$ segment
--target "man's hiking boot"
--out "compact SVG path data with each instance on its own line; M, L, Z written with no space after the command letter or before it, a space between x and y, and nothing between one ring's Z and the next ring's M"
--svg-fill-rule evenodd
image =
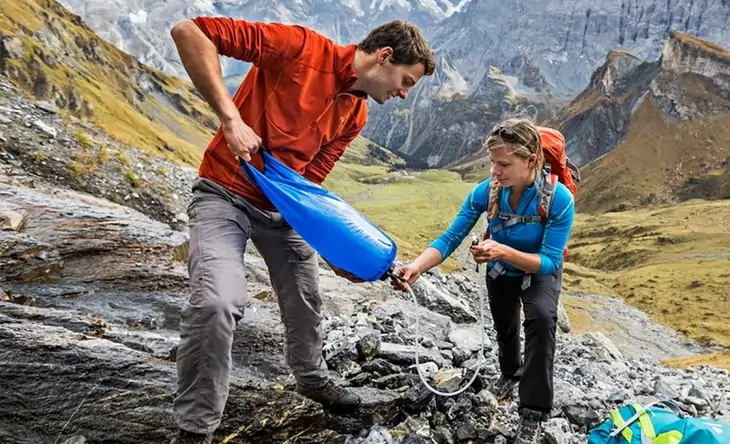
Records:
M542 443L542 428L541 421L544 415L540 412L527 409L523 409L517 431L517 435L514 444L537 444Z
M514 392L515 388L520 381L514 377L508 377L501 375L498 380L491 385L490 390L495 397L499 400L504 400L510 398Z
M345 389L338 386L331 379L323 387L317 388L310 388L297 385L297 392L306 397L327 407L336 407L353 408L359 406L361 401L359 396Z
M194 433L179 429L177 437L172 440L170 444L212 444L213 434L211 433L207 435Z

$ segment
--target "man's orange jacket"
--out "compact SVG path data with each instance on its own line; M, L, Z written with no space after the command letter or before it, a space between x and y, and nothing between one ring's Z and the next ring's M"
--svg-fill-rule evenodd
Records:
M321 184L332 169L351 141L357 137L367 121L367 97L347 92L357 78L352 66L356 45L338 45L320 34L304 27L274 23L251 22L228 18L199 17L192 20L216 46L219 54L247 62L253 65L233 98L242 118L262 139L262 145L275 157L314 183ZM255 205L273 211L273 206L258 188L247 181L219 128L206 149L199 171L200 176L211 180L242 196ZM261 156L257 154L251 158L251 164L261 171L263 165Z

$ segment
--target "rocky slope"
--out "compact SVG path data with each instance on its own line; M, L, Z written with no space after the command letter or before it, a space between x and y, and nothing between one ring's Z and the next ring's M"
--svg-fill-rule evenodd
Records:
M212 135L217 123L210 109L190 84L145 66L133 57L98 37L78 16L70 12L54 0L7 0L0 3L0 72L39 100L44 100L60 108L62 113L93 123L118 141L135 145L155 154L198 165L203 148Z
M588 87L560 112L549 124L560 129L566 137L566 145L568 156L579 166L586 165L604 155L616 147L627 134L636 104L644 98L650 84L658 74L661 68L660 62L644 62L631 53L622 51L612 51L608 55L604 64L594 72Z
M62 135L71 132L58 119L42 118L45 105L25 102L9 84L0 80L0 377L0 409L0 443L81 442L164 443L174 431L170 408L174 392L178 313L186 296L187 276L185 260L188 235L183 225L170 224L154 205L142 205L132 197L119 205L101 197L126 193L123 171L110 169L104 182L66 182L62 161L45 159L37 152L58 152L57 158L83 148L62 137L51 138L49 128ZM250 299L232 349L235 365L230 400L216 440L230 443L269 442L308 443L508 443L515 435L516 399L497 402L484 387L497 376L496 350L489 312L484 313L485 352L480 363L481 337L480 300L485 287L467 275L428 273L415 287L416 303L383 283L350 284L323 267L320 275L325 311L325 356L336 379L360 392L366 401L360 411L345 415L328 411L291 391L293 382L285 362L282 326L263 260L252 247L245 253ZM569 321L561 317L556 367L556 406L547 428L548 443L585 443L585 432L603 420L611 406L634 400L675 399L690 413L730 420L730 373L708 367L680 370L659 366L658 358L697 353L703 349L661 328L647 328L644 335L569 334ZM415 370L415 319L420 321L418 352L422 370L430 384L447 391L455 390L479 368L479 377L470 389L456 398L436 397L422 387ZM188 189L193 174L165 160L156 161L170 173L156 179L171 188ZM623 305L617 311L632 326L642 325L647 319ZM187 197L162 201L174 214L185 206ZM142 173L145 166L140 162L131 167ZM656 343L647 355L647 343Z
M649 203L670 202L692 198L728 198L726 167L730 156L727 142L726 123L730 117L730 52L719 45L678 32L672 32L667 40L661 57L657 61L646 62L629 53L615 51L609 55L605 64L594 73L590 85L549 124L559 127L566 136L568 155L582 166L598 159L583 170L584 178L578 198L579 208L585 211L627 207Z

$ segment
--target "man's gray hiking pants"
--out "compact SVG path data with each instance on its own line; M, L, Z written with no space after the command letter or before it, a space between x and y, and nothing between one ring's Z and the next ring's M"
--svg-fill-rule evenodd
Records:
M176 420L180 428L194 433L210 433L218 427L228 398L233 336L237 323L242 318L247 296L244 256L247 240L251 240L264 259L269 271L272 287L277 295L287 341L287 361L299 384L317 388L327 383L327 367L322 355L321 319L320 312L321 302L318 283L318 259L314 251L281 217L279 213L262 210L208 179L198 178L193 187L193 198L188 208L190 232L189 263L190 295L181 312L180 341L177 354L178 390L173 405Z

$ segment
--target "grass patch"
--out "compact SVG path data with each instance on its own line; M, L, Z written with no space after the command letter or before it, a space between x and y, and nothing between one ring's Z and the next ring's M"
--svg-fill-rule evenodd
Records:
M657 322L669 326L702 343L716 342L730 346L730 248L730 201L692 201L684 204L617 213L607 213L599 216L578 214L570 245L571 256L566 267L566 288L600 294L621 296L629 303L647 313Z
M394 183L382 188L374 190L369 198L354 202L354 206L389 234L397 242L402 260L412 260L434 239L445 230L456 215L467 194L472 190L473 184L459 181L448 183L420 179L415 181ZM451 257L440 267L447 272L462 267ZM479 224L476 228L481 229Z
M730 370L730 351L725 352L697 355L692 356L666 360L662 362L665 365L686 369L695 366L711 366L718 367Z

